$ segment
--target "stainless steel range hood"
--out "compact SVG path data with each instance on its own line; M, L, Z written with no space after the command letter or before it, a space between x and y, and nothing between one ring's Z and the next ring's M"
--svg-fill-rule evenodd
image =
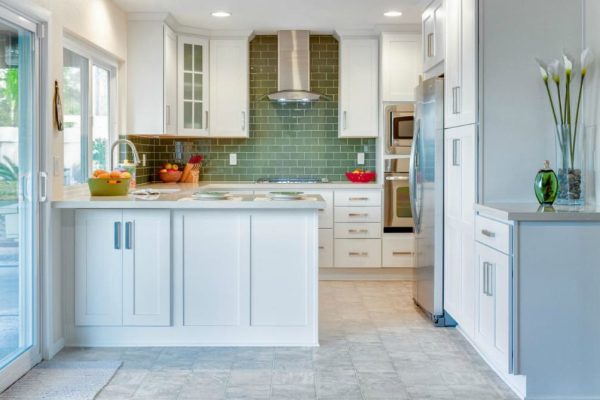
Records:
M309 31L278 31L278 91L268 94L268 98L273 101L284 102L306 102L317 101L325 96L310 90L310 36Z

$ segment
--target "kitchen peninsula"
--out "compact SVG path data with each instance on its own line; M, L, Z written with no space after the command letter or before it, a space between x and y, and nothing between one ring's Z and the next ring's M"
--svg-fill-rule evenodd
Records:
M72 346L180 346L185 345L272 346L281 345L318 346L318 210L325 206L322 196L310 195L299 200L276 201L265 196L236 194L224 200L195 201L191 196L195 189L182 187L176 191L163 192L149 200L142 197L91 197L87 194L66 196L52 205L64 215L62 230L65 246L65 309L66 344Z

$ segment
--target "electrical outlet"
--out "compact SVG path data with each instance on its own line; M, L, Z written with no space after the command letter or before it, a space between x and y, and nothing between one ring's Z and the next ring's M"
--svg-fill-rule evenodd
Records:
M142 166L145 167L146 167L147 163L147 157L145 153L143 154L142 155Z
M53 170L54 176L61 176L64 174L60 157L56 156L54 156L53 159Z
M365 163L365 153L357 153L357 164L360 165L364 165Z
M237 165L237 154L235 153L230 153L229 156L229 165L233 166L236 165Z
M363 145L363 150L365 153L369 151L369 146L366 144Z

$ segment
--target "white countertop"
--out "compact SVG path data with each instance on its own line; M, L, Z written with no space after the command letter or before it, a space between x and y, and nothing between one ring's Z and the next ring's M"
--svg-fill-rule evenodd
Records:
M577 207L556 205L543 207L536 203L488 203L484 204L475 204L475 210L477 212L497 219L511 221L541 221L545 222L560 221L600 221L600 208L591 206Z
M177 192L169 192L147 197L130 195L126 196L90 196L86 186L65 191L63 198L52 201L53 208L70 209L95 209L118 208L134 208L157 209L162 208L185 209L322 209L327 205L320 195L308 195L300 200L273 200L263 195L239 195L233 194L225 200L195 200L191 198L192 194L200 190L217 189L209 185L187 184L155 184L142 186L139 188L166 189L177 189ZM290 188L285 185L285 189ZM276 186L283 189L284 187Z

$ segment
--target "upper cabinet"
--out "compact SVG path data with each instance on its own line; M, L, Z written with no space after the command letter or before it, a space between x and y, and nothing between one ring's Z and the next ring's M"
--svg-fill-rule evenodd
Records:
M132 20L128 21L128 41L127 79L128 85L127 134L151 135L172 134L177 134L176 115L176 97L177 61L176 48L177 36L163 21Z
M378 137L378 58L378 40L374 38L350 38L340 38L340 67L339 122L339 137L348 138Z
M209 136L214 137L245 138L249 137L249 45L247 39L210 39L210 87L214 89L210 93Z
M446 25L445 80L445 128L453 127L476 123L477 104L477 0L445 0Z
M423 72L429 71L444 61L445 53L445 19L444 0L436 0L429 5L422 15L422 27L423 39L422 48Z
M208 40L198 37L180 36L178 42L178 118L179 134L187 136L207 137L209 130L209 94Z
M421 36L417 33L382 33L381 38L381 83L382 101L396 102L409 101L415 101L414 91L419 82L419 76L422 70L420 58L421 48Z

